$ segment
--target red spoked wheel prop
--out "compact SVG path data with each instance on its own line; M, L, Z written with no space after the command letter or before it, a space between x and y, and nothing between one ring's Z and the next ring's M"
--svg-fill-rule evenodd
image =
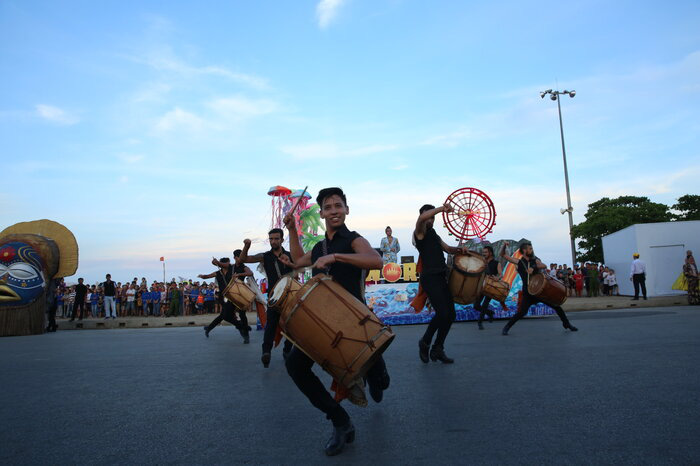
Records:
M492 201L488 195L479 189L467 187L459 189L455 191L447 197L445 204L454 208L452 213L443 212L443 220L448 231L459 239L464 240L475 238L484 238L486 234L491 232L495 223L496 213L494 205Z

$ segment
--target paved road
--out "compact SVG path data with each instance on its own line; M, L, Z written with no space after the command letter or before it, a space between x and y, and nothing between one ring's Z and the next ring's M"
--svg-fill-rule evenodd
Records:
M473 323L455 324L448 340L447 352L458 360L453 366L423 365L417 358L416 342L424 326L396 327L397 338L386 356L393 382L383 403L365 408L349 407L357 429L357 441L339 457L327 459L321 451L330 429L322 414L311 407L293 385L283 368L280 351L275 351L271 368L264 371L259 363L261 332L254 333L253 344L245 346L232 327L219 327L207 341L199 328L171 328L147 330L64 331L49 335L0 339L0 464L235 464L375 463L380 464L700 464L700 308L676 307L577 313L571 317L581 332L565 333L556 317L520 321L506 338L500 335L500 322L479 333Z

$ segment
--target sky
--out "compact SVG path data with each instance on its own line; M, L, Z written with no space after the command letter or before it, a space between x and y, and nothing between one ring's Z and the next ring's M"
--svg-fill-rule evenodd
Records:
M700 2L568 2L497 2L394 0L302 0L291 2L204 1L198 2L144 1L4 1L0 3L0 165L0 229L21 221L48 218L65 224L76 236L80 250L79 275L94 283L108 272L119 281L144 276L151 280L163 277L161 255L166 258L167 278L212 272L211 256L227 256L247 238L253 239L252 252L263 252L271 213L269 186L308 187L314 197L320 188L340 185L347 193L350 212L346 222L377 247L387 224L402 243L402 254L415 254L410 238L421 204L441 204L452 191L464 187L479 187L495 201L496 225L486 240L529 238L543 262L570 263L566 198L556 102L538 96L544 89L576 89L576 97L561 100L575 224L582 221L587 205L605 196L640 195L672 205L680 195L700 193ZM437 230L449 244L454 243L438 220Z

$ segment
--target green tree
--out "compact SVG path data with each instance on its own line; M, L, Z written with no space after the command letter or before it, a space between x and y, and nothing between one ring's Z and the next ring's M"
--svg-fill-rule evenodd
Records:
M694 195L688 194L678 198L677 203L670 207L679 213L674 215L674 218L678 220L700 220L700 195Z
M620 230L634 224L670 221L673 217L666 204L651 202L648 197L628 196L622 196L614 199L605 197L589 205L585 216L586 220L574 226L573 231L574 238L579 238L577 259L582 262L586 261L599 262L604 262L602 243L602 237L606 235Z

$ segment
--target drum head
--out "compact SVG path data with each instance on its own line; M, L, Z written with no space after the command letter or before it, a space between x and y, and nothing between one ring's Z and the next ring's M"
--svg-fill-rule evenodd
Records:
M270 303L274 303L280 300L284 294L286 290L287 286L292 279L288 276L284 276L280 278L280 279L274 287L270 296Z
M529 293L535 295L543 290L545 286L546 281L546 277L541 273L536 273L538 274L531 275L529 279L529 283L528 288Z
M480 256L475 254L471 254L463 255L459 254L454 256L454 267L463 272L470 273L478 273L482 271L485 267L485 263L484 259Z

